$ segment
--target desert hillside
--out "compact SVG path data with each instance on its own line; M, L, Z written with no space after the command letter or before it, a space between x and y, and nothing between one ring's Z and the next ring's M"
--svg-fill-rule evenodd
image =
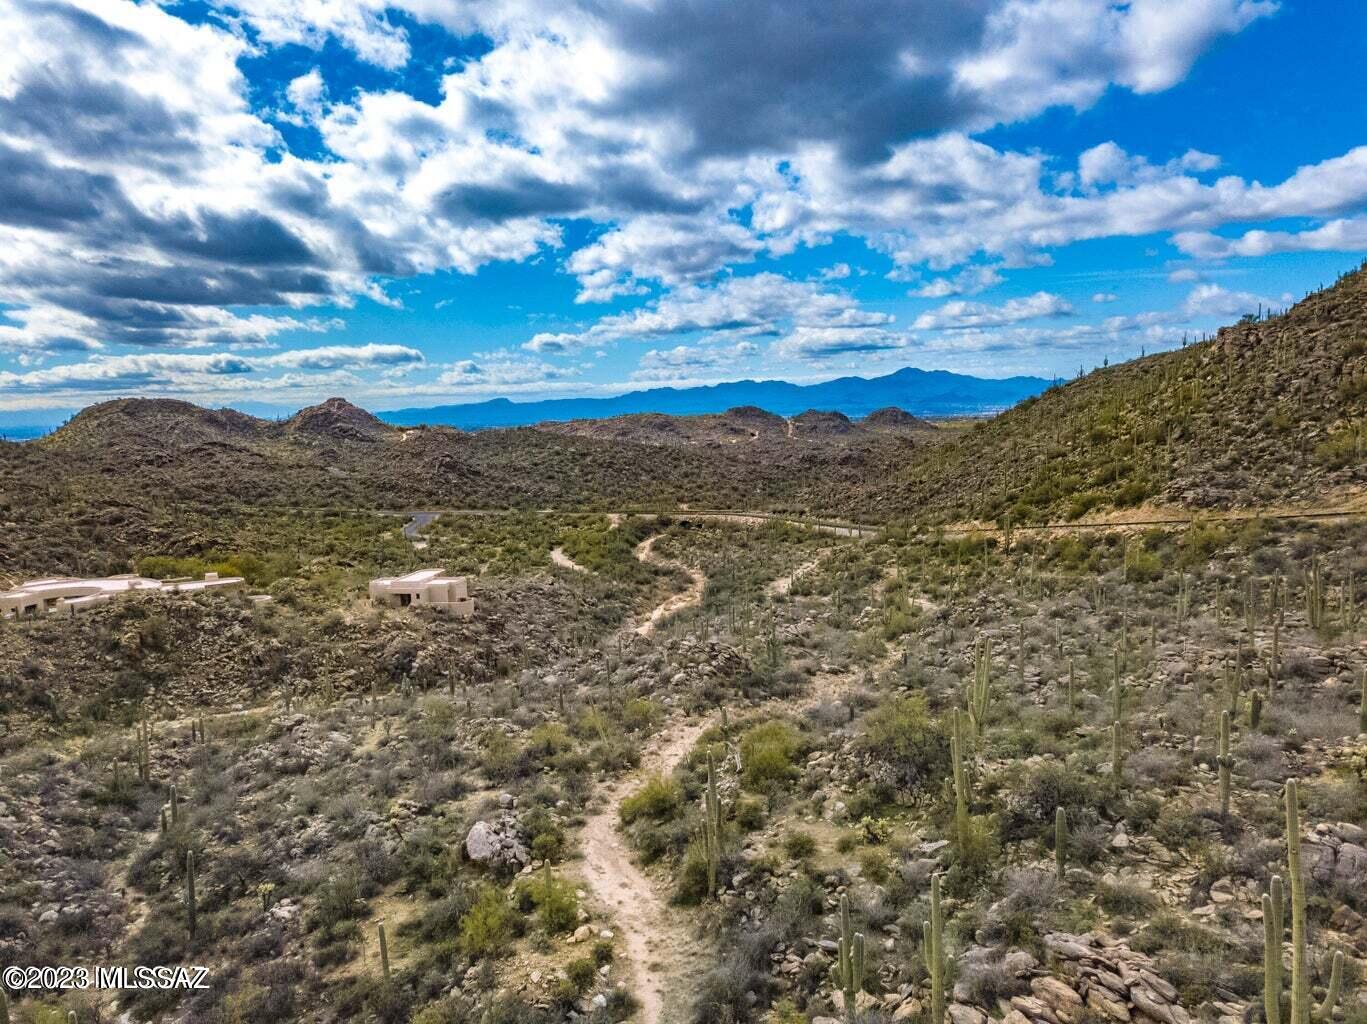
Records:
M1015 523L1074 519L1095 509L1124 508L1147 503L1199 511L1327 501L1361 488L1367 478L1367 271L1358 269L1282 313L1224 327L1208 341L1099 370L1045 392L974 428L953 445L938 447L871 488L849 496L845 509L857 514L922 515L993 520L1009 515Z

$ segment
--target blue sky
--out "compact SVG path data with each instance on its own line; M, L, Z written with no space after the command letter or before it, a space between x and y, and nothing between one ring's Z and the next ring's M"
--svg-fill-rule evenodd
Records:
M1318 0L962 0L889 0L606 3L602 0L400 0L242 0L238 3L0 0L0 25L16 58L0 69L0 422L35 421L112 396L151 395L282 412L336 393L378 409L507 397L526 399L767 376L806 381L919 366L988 375L1060 375L1178 344L1260 307L1285 305L1358 263L1367 244L1367 139L1362 138L1367 7Z

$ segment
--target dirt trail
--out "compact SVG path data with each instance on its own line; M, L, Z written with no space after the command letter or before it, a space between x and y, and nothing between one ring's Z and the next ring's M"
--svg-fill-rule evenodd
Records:
M797 567L789 574L778 578L770 582L766 589L769 596L783 596L789 593L794 582L798 579L817 568L824 556L824 553Z
M617 827L620 803L652 774L669 774L685 757L708 724L702 720L685 720L659 734L643 756L641 767L605 788L602 808L588 818L581 834L585 880L597 903L611 913L613 925L622 939L631 991L640 999L642 1024L655 1024L672 1019L665 1012L682 1008L688 1001L673 989L705 965L708 952L703 943L696 938L690 921L669 905L667 896L635 863Z
M551 561L556 565L560 567L583 573L588 571L585 567L575 561L567 555L562 547L556 547L551 550L550 555Z
M638 544L634 553L639 560L661 567L676 568L690 576L691 584L685 591L671 596L651 611L647 619L634 628L637 634L644 637L650 637L664 619L688 607L701 603L706 582L706 578L700 570L689 567L677 561L663 558L654 553L653 546L662 535L657 533Z

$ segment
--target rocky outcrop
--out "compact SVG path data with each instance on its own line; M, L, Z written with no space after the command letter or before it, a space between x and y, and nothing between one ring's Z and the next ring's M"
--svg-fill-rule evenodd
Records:
M522 837L522 828L513 814L505 814L493 821L478 821L471 827L466 837L464 845L467 857L471 860L495 869L520 870L529 863L530 856Z

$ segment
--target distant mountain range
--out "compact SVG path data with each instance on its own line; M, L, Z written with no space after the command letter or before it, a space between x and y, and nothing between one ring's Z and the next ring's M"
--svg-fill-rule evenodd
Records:
M787 418L811 409L840 412L857 419L892 405L920 416L966 415L997 412L1045 390L1053 381L1027 375L1001 379L987 379L948 372L905 368L877 378L846 377L809 386L776 380L758 381L749 380L689 388L660 387L606 398L569 398L515 403L504 397L476 403L377 412L380 419L399 426L448 425L468 430L526 425L542 422L605 418L638 413L693 415L717 413L739 406L753 406Z

